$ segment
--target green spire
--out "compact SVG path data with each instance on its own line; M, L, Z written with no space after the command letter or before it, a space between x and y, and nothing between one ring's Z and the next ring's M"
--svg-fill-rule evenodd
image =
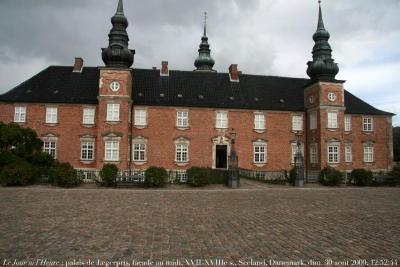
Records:
M194 63L196 69L195 71L215 71L211 68L214 66L215 62L212 58L210 54L211 53L210 46L208 43L208 38L206 34L206 26L207 14L205 11L204 16L204 26L203 35L201 39L202 40L198 50L199 54Z
M312 51L313 57L313 61L309 61L308 64L307 73L310 78L314 80L335 80L335 77L339 71L338 65L334 61L331 54L332 50L328 42L330 36L329 32L325 29L322 16L321 5L321 1L317 1L319 2L319 13L318 24L317 29L313 36L315 44Z
M134 50L129 50L128 47L129 38L126 29L128 26L128 21L124 14L123 8L123 4L122 0L119 0L117 9L115 15L111 18L111 22L113 26L109 34L109 44L108 48L102 48L102 58L106 66L106 67L119 68L129 68L133 64L133 60L135 52Z

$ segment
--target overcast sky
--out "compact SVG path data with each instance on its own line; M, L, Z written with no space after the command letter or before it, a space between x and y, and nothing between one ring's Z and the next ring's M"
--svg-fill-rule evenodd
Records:
M159 67L162 60L168 60L171 69L192 70L202 32L204 10L208 13L207 31L215 64L215 69L220 72L227 72L229 65L235 62L244 73L298 77L306 77L306 62L310 60L313 44L312 35L316 30L318 11L317 0L124 0L124 10L129 22L128 32L130 39L130 48L136 50L134 68L144 68ZM0 93L7 91L50 65L72 65L75 56L83 56L86 66L103 66L100 49L108 45L108 33L111 28L110 18L115 12L118 0L0 0ZM347 80L344 88L378 108L400 114L400 0L323 0L322 4L325 26L331 35L330 43L333 50L333 57L339 65L340 70L337 78ZM400 116L395 116L393 125L400 125Z

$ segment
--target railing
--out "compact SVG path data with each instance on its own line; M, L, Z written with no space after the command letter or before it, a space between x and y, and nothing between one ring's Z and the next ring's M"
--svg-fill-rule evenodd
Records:
M145 170L136 169L126 170L118 170L117 181L119 183L143 183L145 180ZM77 168L76 171L82 178L85 183L101 182L101 178L99 174L101 170L93 169ZM168 170L168 178L167 183L187 183L187 175L186 170Z
M270 183L282 183L286 182L286 171L257 171L244 169L240 168L239 171L239 175L247 178L259 181Z

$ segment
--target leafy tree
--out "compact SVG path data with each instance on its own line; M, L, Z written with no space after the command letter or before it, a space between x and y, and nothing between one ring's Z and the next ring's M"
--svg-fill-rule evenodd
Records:
M36 132L32 129L28 128L24 128L16 124L12 123L8 124L0 123L0 151L11 151L17 155L23 158L41 150L43 143L37 136Z
M394 157L394 161L400 161L400 127L398 126L393 128L393 143Z

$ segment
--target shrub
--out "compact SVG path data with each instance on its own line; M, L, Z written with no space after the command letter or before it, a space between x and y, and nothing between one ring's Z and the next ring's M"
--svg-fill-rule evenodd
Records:
M4 167L12 163L19 161L23 160L14 153L10 151L4 150L0 150L0 170Z
M208 184L209 178L211 173L209 169L200 167L192 167L187 170L187 181L188 185L195 187L199 187Z
M290 170L288 178L288 183L291 185L295 185L296 175L297 177L296 168L294 167Z
M164 186L166 181L168 177L168 174L165 168L160 168L152 166L153 167L149 167L145 172L145 180L144 182L145 186L150 187L160 187Z
M389 174L394 177L400 177L400 166L394 166L392 170Z
M351 182L359 186L363 186L371 184L373 177L372 171L361 168L362 169L354 169L351 173Z
M55 185L62 187L67 187L65 188L74 187L80 185L82 182L75 169L68 163L60 163L56 162L50 174L50 181Z
M330 167L325 167L320 173L318 179L321 184L329 186L335 186L341 184L343 181L344 177L343 173L335 169Z
M225 186L228 182L229 174L229 172L225 170L214 170L210 168L207 168L208 172L209 172L209 176L207 180L207 183L210 184L225 184Z
M35 170L33 166L29 163L23 160L19 159L3 167L0 174L0 181L2 185L9 186L22 186L27 185L33 183L35 175Z
M112 164L105 164L101 170L99 174L101 179L101 185L109 187L111 186L115 186L116 184L117 177L118 173L118 168L116 165Z

